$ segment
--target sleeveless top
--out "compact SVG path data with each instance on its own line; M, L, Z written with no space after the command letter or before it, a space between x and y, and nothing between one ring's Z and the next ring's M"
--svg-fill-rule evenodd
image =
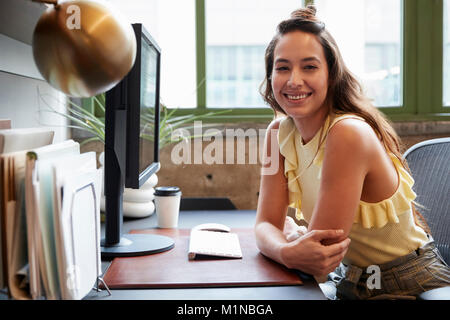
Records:
M408 254L429 242L427 235L423 229L415 224L411 203L417 196L412 189L414 181L394 154L388 152L397 172L399 180L398 187L394 194L390 197L377 203L370 203L360 200L349 235L351 242L343 263L363 267L375 264L380 264L391 261L398 257ZM288 117L281 119L278 134L278 140L280 152L284 157L284 173L288 181L289 199L290 206L296 208L296 217L299 221L302 217L309 224L318 198L322 167L327 134L334 124L341 120L351 118L366 121L362 118L351 114L340 115L330 114L327 118L323 126L308 143L304 144L292 118Z

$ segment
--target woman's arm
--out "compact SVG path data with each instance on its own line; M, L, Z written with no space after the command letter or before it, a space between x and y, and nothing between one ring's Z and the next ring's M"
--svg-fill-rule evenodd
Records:
M280 153L277 138L277 132L279 128L279 121L275 120L268 127L266 133L262 163L261 177L255 229L257 244L262 253L280 263L283 263L281 256L281 247L287 243L286 237L283 232L285 218L288 205L288 191L287 182L284 173L284 159ZM268 173L268 168L272 168L272 172Z
M340 233L335 230L314 230L294 241L288 242L283 232L288 202L288 192L287 181L284 175L284 159L279 151L276 133L279 127L279 121L274 121L269 125L266 135L264 155L255 229L256 240L258 247L263 254L289 268L298 269L313 275L324 275L335 269L346 253L350 240L346 239L331 246L326 246L321 243L324 239L341 237ZM264 174L267 168L273 168L277 161L277 170L269 174Z
M344 233L342 239L348 236L356 214L361 196L365 178L369 171L376 147L379 142L372 128L367 124L359 120L351 119L346 119L337 123L330 131L327 139L322 170L322 177L317 204L314 209L311 221L307 230L330 228L337 229L343 229ZM340 239L334 239L324 242L328 244L335 242Z

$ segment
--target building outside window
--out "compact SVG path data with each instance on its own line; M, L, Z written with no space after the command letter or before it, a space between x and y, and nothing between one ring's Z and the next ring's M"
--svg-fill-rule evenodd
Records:
M280 21L289 17L290 12L303 6L303 1L295 0L281 0L277 1L269 0L230 0L226 1L216 0L205 0L206 36L207 103L207 107L232 108L244 108L265 107L264 103L259 91L259 87L264 78L264 57L265 49L275 33L276 26Z
M265 121L271 118L271 110L263 101L259 89L264 77L264 52L274 34L278 23L289 16L292 11L312 2L317 6L319 16L336 40L347 66L361 82L366 93L373 103L394 119L441 119L450 107L450 0L429 1L409 0L237 0L132 0L128 1L106 0L115 5L132 22L142 22L162 48L161 97L163 103L170 108L181 108L177 114L198 113L206 112L210 109L232 109L222 121Z
M326 26L337 42L346 64L362 83L366 93L377 107L398 106L402 105L402 62L401 29L402 23L401 0L315 0L319 18L325 22Z

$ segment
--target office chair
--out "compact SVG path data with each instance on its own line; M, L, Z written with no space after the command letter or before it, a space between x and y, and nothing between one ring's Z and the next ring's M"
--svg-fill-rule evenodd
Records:
M182 197L180 204L180 210L187 210L191 211L196 210L235 210L237 209L231 200L227 198L219 198L215 197L207 198L189 198Z
M434 139L421 142L413 146L406 151L403 156L407 161L414 179L415 180L414 189L417 195L416 201L420 206L418 209L427 221L437 248L443 257L447 264L450 264L450 232L448 231L450 227L450 137ZM450 287L431 290L420 295L418 299L450 299Z

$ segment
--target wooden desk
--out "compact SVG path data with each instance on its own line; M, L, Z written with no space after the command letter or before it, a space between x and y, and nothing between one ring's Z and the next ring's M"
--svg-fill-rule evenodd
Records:
M106 300L207 300L327 300L314 279L302 278L304 285L300 286L271 286L267 287L211 288L163 289L110 290L113 294L109 297L106 291L98 293L93 290L85 299ZM232 228L252 227L255 221L256 213L254 210L233 210L229 211L181 211L179 219L179 228L191 228L201 223L213 222L225 224ZM123 234L127 233L131 230L155 228L157 226L156 215L143 219L125 219L123 227ZM102 269L106 271L110 263L109 261L102 261Z

